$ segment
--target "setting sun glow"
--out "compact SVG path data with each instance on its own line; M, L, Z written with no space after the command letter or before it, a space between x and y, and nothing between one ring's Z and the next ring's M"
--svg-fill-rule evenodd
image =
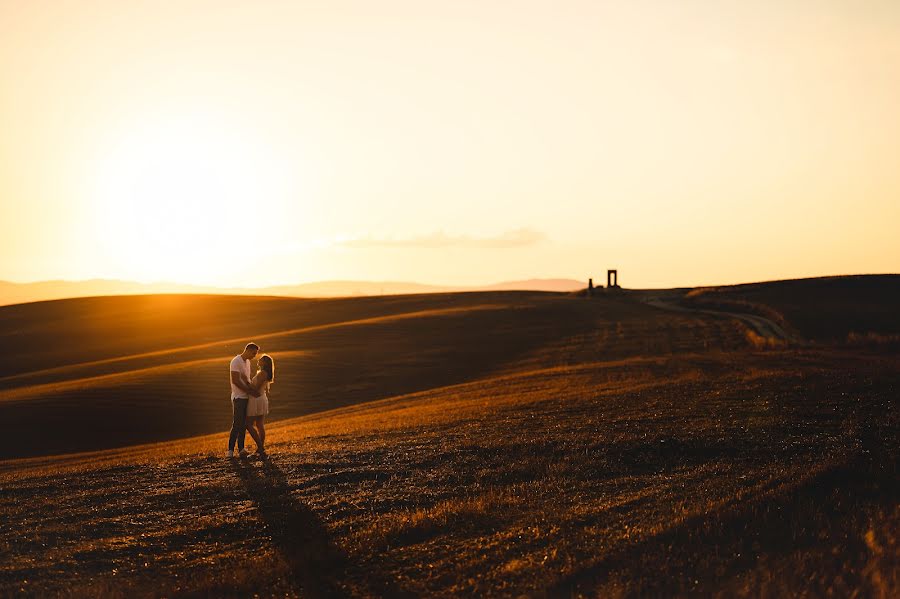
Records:
M125 134L107 149L107 154L93 164L95 171L91 178L96 187L91 196L96 203L96 233L111 260L135 279L146 281L171 280L183 282L198 281L224 283L267 253L271 234L280 228L270 218L289 207L287 181L293 171L280 169L270 147L254 142L238 128L219 130L203 120L186 119L144 123Z
M807 276L900 270L900 168L900 3L874 0L851 11L845 2L674 3L655 0L621 3L378 2L226 4L197 0L175 4L94 0L76 3L4 2L0 9L0 232L10 250L0 255L0 280L117 278L250 287L332 279L387 280L459 285L543 277L585 279L617 266L626 286L699 285Z

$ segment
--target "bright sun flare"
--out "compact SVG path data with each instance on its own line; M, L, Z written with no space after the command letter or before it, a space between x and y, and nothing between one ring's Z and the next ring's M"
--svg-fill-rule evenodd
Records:
M264 201L271 207L286 196L284 185L278 185L281 175L273 169L272 154L260 145L195 123L173 122L164 126L145 129L124 139L106 159L96 174L99 235L107 251L114 256L122 270L143 281L171 281L189 283L216 283L260 256L265 241L263 231L258 228L255 241L250 216Z

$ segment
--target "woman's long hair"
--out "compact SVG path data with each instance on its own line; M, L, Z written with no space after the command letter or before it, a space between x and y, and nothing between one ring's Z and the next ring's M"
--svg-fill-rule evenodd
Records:
M263 354L259 360L259 369L266 372L269 383L274 381L274 362L272 358L267 354Z

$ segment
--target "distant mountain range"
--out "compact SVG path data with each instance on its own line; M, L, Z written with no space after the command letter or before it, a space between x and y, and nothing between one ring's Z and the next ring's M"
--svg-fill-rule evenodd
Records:
M0 281L0 305L77 297L170 293L257 295L269 295L293 297L328 297L390 295L471 291L527 290L561 292L574 291L585 287L584 282L568 279L535 279L505 282L484 286L440 286L406 282L348 281L327 281L259 288L229 288L168 283L141 283L129 281L96 279L83 281L45 281L29 283L17 283Z

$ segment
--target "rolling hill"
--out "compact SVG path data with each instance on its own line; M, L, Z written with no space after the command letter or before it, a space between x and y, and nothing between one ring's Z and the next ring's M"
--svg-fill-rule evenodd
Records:
M685 297L690 306L756 313L769 318L790 328L807 340L826 343L843 342L870 335L887 337L900 335L900 275L856 275L846 276L800 279L717 287L700 288L690 291Z
M228 418L227 362L251 339L277 358L279 378L272 418L286 418L522 369L566 365L593 360L616 360L714 348L733 349L746 343L739 323L670 313L622 297L598 302L573 301L569 296L528 292L499 292L323 300L214 296L151 296L88 298L0 307L0 345L14 349L0 367L0 415L14 415L55 433L46 439L27 426L12 434L10 452L20 456L104 448L187 436L222 430ZM74 419L81 423L77 430L64 426Z
M373 596L448 596L843 595L890 596L900 588L898 456L900 357L890 346L861 347L821 341L769 346L760 352L749 322L721 311L683 306L676 291L670 303L649 304L641 292L611 293L592 298L537 292L497 292L319 300L198 295L89 298L0 307L0 343L7 348L0 375L0 413L11 423L0 468L0 592L4 594L98 596ZM229 416L226 362L251 338L277 359L268 461L228 461L222 458ZM890 331L890 309L885 320L875 331Z

